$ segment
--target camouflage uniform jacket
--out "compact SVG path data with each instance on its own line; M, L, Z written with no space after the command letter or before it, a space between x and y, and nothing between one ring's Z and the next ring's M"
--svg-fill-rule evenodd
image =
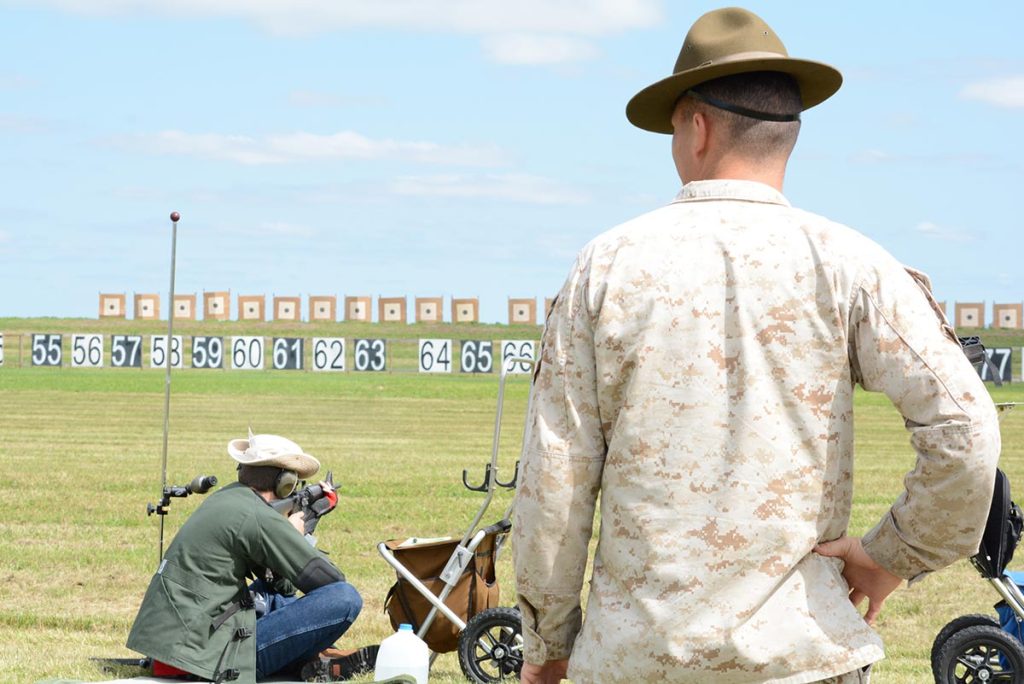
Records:
M863 542L868 554L892 572L909 580L976 552L987 515L1000 444L994 404L928 291L927 280L857 232L791 207L782 194L759 182L718 180L688 183L673 203L600 235L582 250L548 317L532 393L514 523L515 569L529 663L571 656L569 675L576 682L699 682L779 682L802 683L848 672L884 657L880 640L851 604L839 561L814 554L814 545L844 535L849 524L853 487L853 401L855 384L886 394L905 419L917 460L903 492ZM581 615L580 596L599 493L600 527L585 621Z

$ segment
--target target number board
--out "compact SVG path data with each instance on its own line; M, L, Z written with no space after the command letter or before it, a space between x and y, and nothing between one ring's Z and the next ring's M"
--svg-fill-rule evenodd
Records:
M98 334L73 334L71 340L71 357L72 367L78 368L82 367L91 368L103 367L103 336Z
M389 340L378 338L317 337L313 338L245 336L224 337L195 335L191 337L190 368L198 369L265 370L304 370L306 366L306 349L309 344L312 370L318 372L385 372L391 366ZM424 338L417 340L416 369L423 374L452 373L457 366L459 373L480 374L492 373L506 365L509 373L522 374L530 372L530 364L512 359L533 359L537 342L533 340L460 340L458 351L452 339ZM68 353L71 366L77 368L102 368L107 358L111 368L142 368L145 364L144 335L112 334L106 350L104 335L92 333L37 333L31 335L31 360L33 366L62 366ZM148 368L185 368L185 343L182 336L176 335L168 342L167 335L150 335ZM1010 351L997 349L988 351L1004 373L1009 373L1009 359L1002 360L1002 353ZM3 336L0 332L0 365L3 365ZM65 335L71 340L67 348L63 347ZM401 340L400 343L412 344L414 340ZM401 359L409 358L401 351Z
M313 338L312 357L314 371L327 372L342 372L346 370L345 361L345 338Z
M531 340L506 340L501 342L501 355L502 363L510 374L524 374L529 373L531 369L531 364L524 362L513 362L512 359L519 358L524 358L535 359L535 341Z
M277 370L303 370L304 349L305 347L303 338L273 338L272 357L273 368Z
M452 365L452 340L448 339L419 339L418 370L422 373L450 373Z
M231 350L231 370L262 370L264 366L264 342L262 337L246 336L232 337ZM195 363L196 352L194 341L193 352L193 363Z
M355 339L354 344L354 361L353 366L355 371L382 372L386 370L386 360L387 344L385 339Z
M204 336L192 336L192 368L199 369L218 369L223 368L224 345L222 337Z
M490 373L494 371L493 352L493 342L489 340L462 340L460 346L460 373Z
M985 350L986 354L994 367L1000 381L1005 382L1011 382L1012 378L1012 348L992 348ZM979 371L980 376L983 381L994 381L992 369L988 363L983 363Z
M33 366L61 366L63 361L62 348L62 335L58 334L32 334L31 358Z
M170 346L170 352L168 357L167 335L153 335L151 338L151 345L150 362L151 368L166 368L169 360L171 368L178 369L183 368L182 337L175 335Z
M142 335L111 335L110 361L111 367L122 368L142 368Z

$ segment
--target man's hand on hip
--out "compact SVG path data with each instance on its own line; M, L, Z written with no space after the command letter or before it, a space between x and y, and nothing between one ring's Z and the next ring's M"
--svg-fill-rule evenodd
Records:
M843 536L835 540L819 544L814 548L815 552L823 556L841 558L845 564L842 574L850 589L849 599L856 607L867 597L868 608L864 618L869 625L873 625L887 598L902 582L901 578L889 572L873 560L864 550L860 538Z
M560 659L558 660L549 660L542 665L538 665L524 662L520 677L522 684L557 684L566 678L568 659Z

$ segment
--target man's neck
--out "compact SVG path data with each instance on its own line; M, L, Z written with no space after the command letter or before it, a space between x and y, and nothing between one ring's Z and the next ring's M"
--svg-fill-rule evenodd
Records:
M753 164L746 160L726 157L702 170L698 177L688 180L744 180L758 182L772 187L782 193L786 166L785 162Z

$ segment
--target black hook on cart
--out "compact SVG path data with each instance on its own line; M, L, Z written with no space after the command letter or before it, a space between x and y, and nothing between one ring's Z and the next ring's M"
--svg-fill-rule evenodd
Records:
M492 478L492 469L489 463L485 467L485 474L483 483L479 486L474 486L470 485L467 478L468 472L467 470L463 469L462 480L464 485L469 491L484 492L489 490Z
M504 482L498 479L496 473L494 477L495 484L500 487L511 489L515 489L517 482L520 462L517 460L514 467L514 473L510 481Z

